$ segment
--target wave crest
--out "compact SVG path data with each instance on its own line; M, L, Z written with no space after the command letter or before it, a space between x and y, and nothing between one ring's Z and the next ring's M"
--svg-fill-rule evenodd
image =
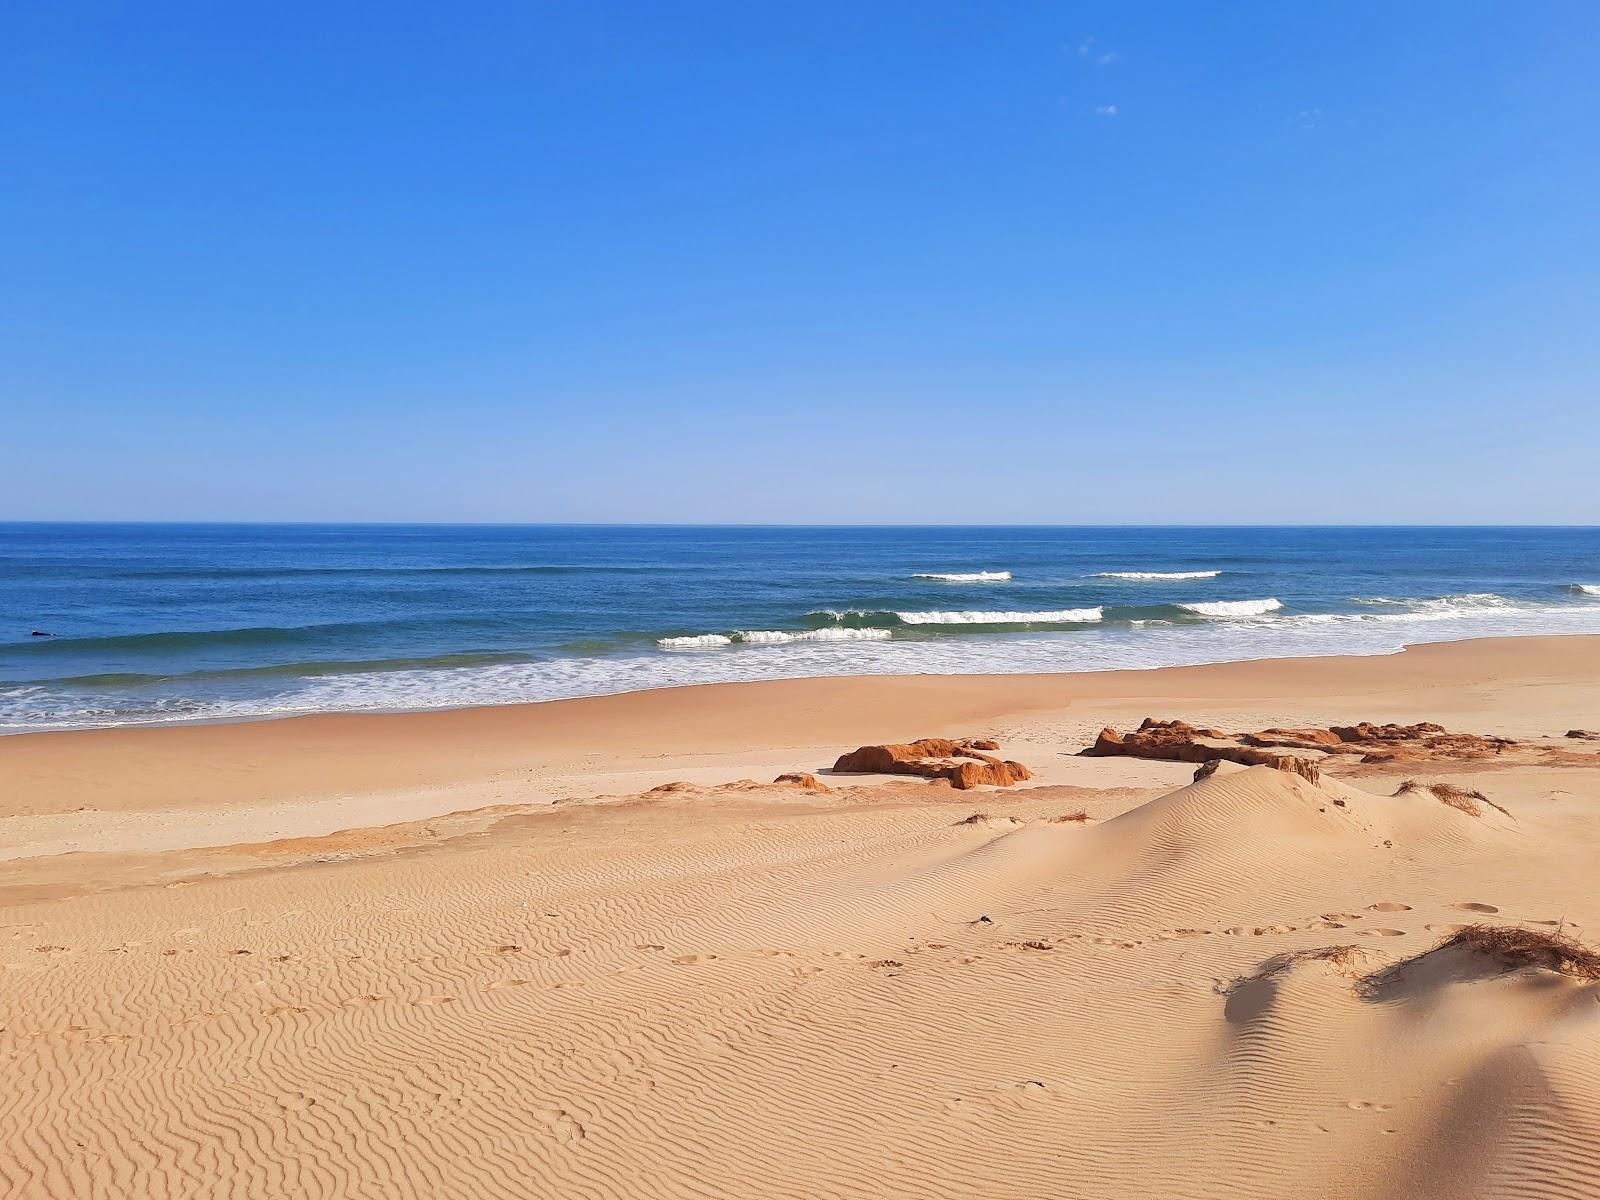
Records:
M828 627L819 629L793 631L777 630L761 630L737 631L731 634L712 633L658 638L656 645L663 649L700 649L720 647L736 644L767 645L806 641L884 640L893 636L888 629Z
M915 573L912 578L954 583L991 582L1011 581L1012 573L1008 570L1004 571L987 571L956 573Z
M1197 615L1211 617L1242 617L1261 616L1283 608L1282 602L1275 598L1230 601L1195 602L1175 605L1180 609Z
M1479 612L1486 609L1505 609L1518 607L1517 602L1494 593L1485 592L1450 595L1437 597L1352 597L1350 602L1369 606L1405 608L1416 614L1450 614Z
M657 639L657 646L664 649L696 649L730 645L733 639L729 635L710 633L706 634L665 637Z
M865 628L828 627L826 628L798 631L740 631L733 636L735 641L747 644L773 644L800 641L884 640L893 636L888 629Z
M925 611L895 612L894 616L907 625L933 625L956 624L987 625L1082 623L1099 622L1103 617L1103 607L1043 611Z

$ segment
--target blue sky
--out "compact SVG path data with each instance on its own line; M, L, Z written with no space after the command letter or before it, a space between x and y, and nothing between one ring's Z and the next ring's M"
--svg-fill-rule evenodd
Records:
M1600 136L1600 4L1186 3L384 4L31 4L0 10L0 519L982 522L1600 522Z

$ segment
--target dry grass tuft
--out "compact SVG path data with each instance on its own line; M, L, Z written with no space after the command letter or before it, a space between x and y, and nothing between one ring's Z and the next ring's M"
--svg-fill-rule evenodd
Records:
M1314 962L1329 962L1343 973L1353 975L1370 952L1367 948L1351 945L1334 945L1281 953L1264 960L1253 974L1237 977L1221 990L1225 994L1231 994L1242 987L1275 979L1296 966Z
M1083 823L1089 820L1089 815L1084 809L1071 812L1064 813L1050 819L1050 823Z
M992 819L990 814L979 811L959 820L954 824L958 826L983 824Z
M1505 972L1533 968L1548 971L1583 982L1600 982L1600 953L1561 931L1550 932L1523 927L1476 924L1457 931L1422 953L1399 961L1367 976L1360 982L1360 990L1370 997L1382 996L1390 986L1400 984L1410 969L1446 951L1460 950L1497 960Z
M1465 789L1449 783L1428 784L1417 780L1405 780L1395 794L1400 795L1426 791L1446 805L1475 817L1483 815L1479 804L1485 804L1510 818L1510 812L1502 806L1492 801L1482 791Z
M1265 960L1251 978L1256 979L1272 978L1300 964L1315 962L1328 962L1341 969L1355 968L1370 952L1365 948L1347 944L1321 947L1281 953Z
M1460 948L1499 959L1510 969L1536 967L1585 981L1600 981L1600 953L1565 933L1537 930L1524 927L1475 924L1450 935L1427 954L1451 948Z

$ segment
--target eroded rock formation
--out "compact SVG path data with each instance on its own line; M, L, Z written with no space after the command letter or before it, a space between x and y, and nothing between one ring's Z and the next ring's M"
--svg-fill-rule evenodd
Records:
M1233 734L1184 722L1146 718L1137 730L1124 734L1108 727L1101 732L1094 745L1080 752L1083 756L1123 756L1198 763L1224 760L1246 765L1271 765L1310 776L1318 759L1334 756L1356 756L1362 763L1425 762L1443 759L1470 761L1495 758L1518 744L1509 738L1453 733L1434 723L1407 725L1362 723L1351 726L1280 728Z
M837 772L901 774L948 780L956 789L967 789L981 785L1008 786L1033 777L1028 768L1014 761L1003 760L987 751L999 748L993 741L973 739L923 739L907 744L884 744L863 746L840 757L833 768Z

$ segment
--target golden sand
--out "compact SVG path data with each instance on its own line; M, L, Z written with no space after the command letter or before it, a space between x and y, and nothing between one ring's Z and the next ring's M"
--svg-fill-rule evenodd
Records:
M1600 984L1522 939L1454 936L1470 925L1600 936L1600 756L1562 732L1600 725L1600 638L1526 638L1423 647L1404 654L1069 676L840 679L718 686L498 709L0 738L0 1060L0 1196L105 1197L1503 1197L1600 1195ZM1194 784L1192 764L1074 757L1104 724L1126 727L1148 714L1228 727L1421 720L1565 749L1555 762L1328 765L1318 783L1271 767L1225 768ZM918 780L828 776L835 756L864 743L946 735L992 736L1038 776L1017 788L963 792ZM820 772L826 795L763 782L794 770ZM1481 792L1488 806L1439 798Z

